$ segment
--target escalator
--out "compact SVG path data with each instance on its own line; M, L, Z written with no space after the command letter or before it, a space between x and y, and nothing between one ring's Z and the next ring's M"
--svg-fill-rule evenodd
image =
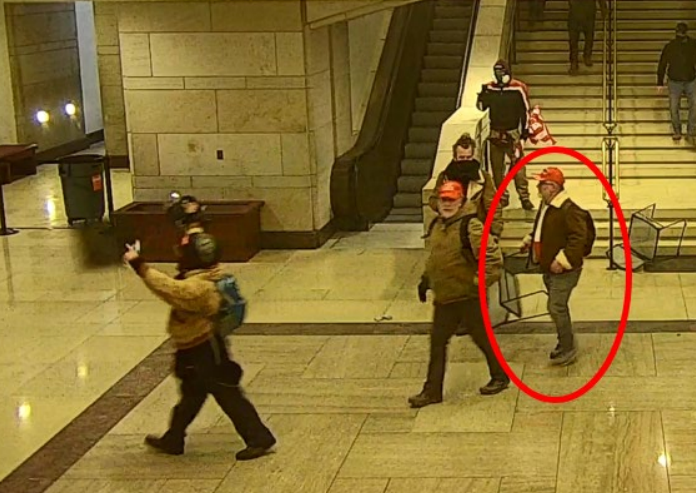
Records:
M335 161L331 179L331 199L335 225L341 230L367 230L373 224L381 222L398 223L422 223L422 189L431 177L442 124L455 112L463 78L462 68L470 48L478 0L427 0L400 7L394 12L362 128L355 147Z

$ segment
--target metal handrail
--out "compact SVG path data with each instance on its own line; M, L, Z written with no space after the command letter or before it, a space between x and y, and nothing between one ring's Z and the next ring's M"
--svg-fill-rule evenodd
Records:
M468 68L471 56L472 46L474 42L475 31L480 3L480 0L473 0L472 13L468 30L468 37L460 75L460 79L459 88L456 106L456 110L460 108L462 102Z

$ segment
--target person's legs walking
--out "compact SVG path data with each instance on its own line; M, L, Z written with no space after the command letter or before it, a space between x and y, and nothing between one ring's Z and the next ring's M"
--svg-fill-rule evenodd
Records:
M423 407L427 405L441 402L443 397L443 389L447 358L447 348L451 339L462 320L461 302L456 302L444 305L435 305L430 337L430 353L427 378L421 393L410 398L409 402L412 407Z
M466 322L469 327L469 333L474 342L484 355L488 365L491 381L479 390L483 395L490 395L499 393L509 386L510 380L496 356L486 330L478 298L464 301L464 306Z
M187 356L176 355L175 373L180 381L180 399L172 411L169 429L161 438L149 434L145 439L146 444L162 452L174 455L181 455L184 451L184 444L187 428L199 413L207 398L207 391L204 384L200 379L194 368L185 361Z
M684 88L684 92L686 96L688 104L688 112L687 135L692 139L696 138L696 78L694 81L686 82Z
M548 298L547 307L550 315L556 327L558 341L558 345L551 355L551 359L558 364L567 364L574 360L577 350L568 303L573 290L577 286L581 272L580 270L566 272L561 274L544 274L543 279L548 292Z
M670 103L670 111L673 134L673 139L677 140L681 139L682 133L682 127L680 111L680 106L681 98L684 87L681 82L669 80L668 84Z
M592 58L594 42L595 30L595 18L591 17L583 21L582 29L584 37L584 62L586 66L590 67L593 65Z
M581 30L581 26L579 26L577 20L569 17L568 23L569 45L570 75L575 75L578 73L579 39Z

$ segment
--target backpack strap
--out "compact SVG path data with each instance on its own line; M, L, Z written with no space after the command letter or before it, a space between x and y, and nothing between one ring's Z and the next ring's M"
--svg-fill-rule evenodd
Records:
M426 233L420 238L422 239L426 239L430 237L437 221L438 217L436 216L429 224Z
M477 253L473 249L469 235L469 225L471 220L478 217L478 213L464 215L460 220L461 221L460 228L460 238L462 245L462 252L465 257L476 262Z

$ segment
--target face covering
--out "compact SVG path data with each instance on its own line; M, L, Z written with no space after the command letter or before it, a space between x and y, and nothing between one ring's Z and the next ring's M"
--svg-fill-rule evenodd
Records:
M473 160L459 161L453 160L448 166L445 171L445 175L450 179L464 184L479 178L479 170L480 166L478 162L472 159Z
M501 70L496 69L494 72L496 80L500 85L505 85L509 83L511 78L510 79L510 75Z

